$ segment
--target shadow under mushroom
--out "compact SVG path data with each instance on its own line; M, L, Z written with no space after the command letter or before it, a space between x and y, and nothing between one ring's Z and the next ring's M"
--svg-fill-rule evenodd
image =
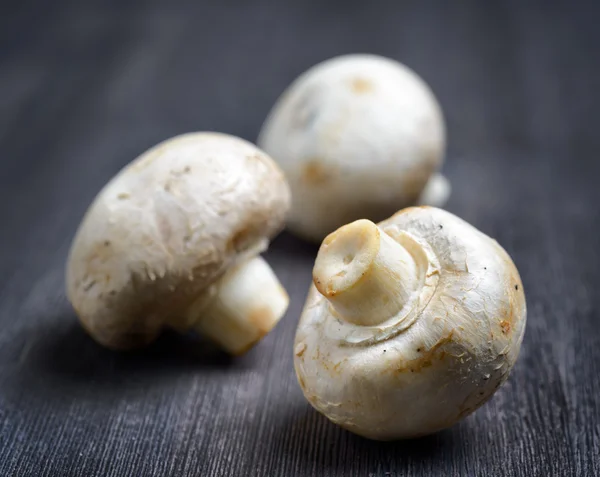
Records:
M195 335L182 335L166 330L155 342L144 348L125 352L112 350L102 347L86 334L73 315L66 313L62 316L45 321L43 325L21 329L13 338L13 350L6 357L7 367L12 368L13 378L17 388L22 392L31 389L41 396L84 393L87 399L109 394L127 392L136 388L145 393L154 386L164 386L165 382L186 375L208 374L252 366L252 351L243 357L236 358L229 355L211 343Z
M338 427L298 398L275 410L269 408L271 426L266 426L264 438L277 448L268 451L280 456L282 469L326 474L334 472L346 475L405 475L405 471L412 475L419 475L427 471L438 470L441 474L447 467L448 459L454 459L457 463L455 450L473 431L469 425L469 420L464 421L453 427L435 434L415 439L384 442L366 439ZM471 457L467 453L457 460L468 462Z

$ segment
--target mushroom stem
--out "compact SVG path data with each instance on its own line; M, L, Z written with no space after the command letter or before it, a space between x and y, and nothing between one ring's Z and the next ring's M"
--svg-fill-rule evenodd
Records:
M446 177L439 173L434 173L430 178L417 201L418 205L426 205L436 207L443 207L449 199L451 191L451 185Z
M274 327L287 310L289 298L271 268L263 258L257 256L229 269L218 281L212 285L208 291L195 301L186 313L186 318L192 329L211 339L232 354L243 354Z
M403 307L417 286L417 268L413 258L409 252L371 221L362 219L343 226L325 238L318 253L313 272L313 280L317 289L331 304L340 318L358 325L370 326L380 324L398 313Z

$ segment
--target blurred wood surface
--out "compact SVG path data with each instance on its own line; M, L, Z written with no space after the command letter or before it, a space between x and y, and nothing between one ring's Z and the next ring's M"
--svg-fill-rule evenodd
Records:
M600 220L599 163L600 9L593 2L387 2L232 2L34 1L0 2L0 476L561 476L600 475ZM376 443L343 431L312 410L302 395L292 368L292 346L295 328L310 280L316 247L282 233L266 255L291 295L291 307L282 322L259 346L242 358L229 358L194 340L168 334L144 352L115 353L98 347L80 328L63 292L64 265L70 241L87 206L103 184L119 169L150 146L170 136L193 130L219 130L255 140L264 117L282 90L306 68L328 57L350 52L372 52L396 58L413 68L428 82L439 99L447 119L449 144L445 170L454 188L448 209L498 240L513 257L521 273L528 302L528 326L520 359L510 379L489 403L455 427L433 436L409 442Z

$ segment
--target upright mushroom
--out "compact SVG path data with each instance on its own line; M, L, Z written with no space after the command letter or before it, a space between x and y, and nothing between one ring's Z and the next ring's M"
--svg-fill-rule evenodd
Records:
M372 55L348 55L331 59L315 66L300 76L284 93L274 106L264 124L258 139L259 146L278 162L287 176L292 192L292 208L288 221L289 228L297 234L314 241L320 241L329 233L348 222L361 218L379 221L403 207L418 204L442 206L450 194L449 182L437 172L442 163L445 145L445 130L441 109L429 88L412 70L393 60Z
M497 242L450 213L434 208L407 208L377 225L367 220L360 220L341 227L323 241L314 266L312 286L298 327L295 343L295 368L300 386L311 404L335 423L358 434L374 439L385 440L422 436L450 426L482 405L507 378L517 358L525 329L526 307L524 291L518 272L510 258Z
M128 165L102 189L88 210L75 236L68 259L66 282L68 296L86 330L100 343L111 348L128 348L149 343L167 326L181 331L196 330L214 340L226 350L235 354L244 352L272 329L287 309L288 297L271 269L259 254L266 249L269 241L283 226L290 199L289 189L281 171L269 157L253 145L241 139L223 134L202 132L179 136L158 144Z

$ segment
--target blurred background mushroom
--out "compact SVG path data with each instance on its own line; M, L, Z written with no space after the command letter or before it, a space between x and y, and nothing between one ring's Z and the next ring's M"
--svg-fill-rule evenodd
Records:
M259 135L258 144L280 164L286 174L292 190L292 208L288 223L291 230L301 236L318 242L335 229L351 221L364 218L380 221L399 209L425 201L431 205L444 206L449 194L448 181L437 173L442 164L445 147L445 128L441 110L433 94L424 82L409 68L393 60L374 55L346 55L325 61L311 68L292 83L273 107Z

